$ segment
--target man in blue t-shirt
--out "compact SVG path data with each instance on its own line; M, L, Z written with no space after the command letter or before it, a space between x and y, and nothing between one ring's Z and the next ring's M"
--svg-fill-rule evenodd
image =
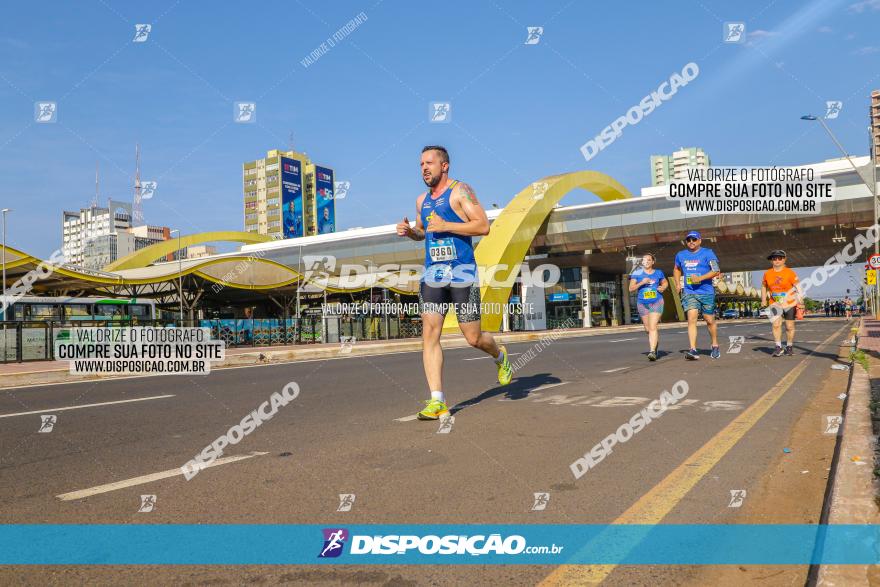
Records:
M718 260L712 249L701 248L701 234L696 231L689 231L685 237L686 249L677 253L675 258L674 277L678 289L681 293L681 302L688 319L688 334L690 347L684 357L689 360L697 360L699 355L696 349L697 331L697 320L701 311L712 339L712 348L710 356L714 359L720 358L720 351L717 340L717 325L715 321L715 291L711 280L721 273Z

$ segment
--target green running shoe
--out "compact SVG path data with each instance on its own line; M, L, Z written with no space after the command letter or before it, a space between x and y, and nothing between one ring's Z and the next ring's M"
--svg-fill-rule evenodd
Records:
M498 346L503 354L503 360L501 363L497 363L498 371L498 381L501 386L507 385L511 382L513 371L508 359L508 354L505 346Z
M449 413L448 407L444 402L434 399L424 401L426 402L426 408L419 412L417 416L419 420L438 420L440 417Z

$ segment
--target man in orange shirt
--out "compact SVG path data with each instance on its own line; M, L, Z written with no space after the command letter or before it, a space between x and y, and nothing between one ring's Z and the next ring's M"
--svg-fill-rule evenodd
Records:
M792 356L795 330L796 307L802 302L798 284L799 280L795 272L786 266L786 253L782 250L774 250L768 257L772 264L772 268L765 272L762 284L762 305L766 306L773 305L769 309L771 324L776 347L772 357L778 357L784 355ZM787 338L787 344L784 351L782 345L782 318L785 319Z

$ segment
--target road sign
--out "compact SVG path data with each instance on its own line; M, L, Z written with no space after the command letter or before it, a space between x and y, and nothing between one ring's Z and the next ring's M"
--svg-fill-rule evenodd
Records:
M880 254L874 254L869 258L869 262L868 262L872 269L880 269Z
M867 285L875 285L877 282L877 270L871 269L866 271L866 281Z

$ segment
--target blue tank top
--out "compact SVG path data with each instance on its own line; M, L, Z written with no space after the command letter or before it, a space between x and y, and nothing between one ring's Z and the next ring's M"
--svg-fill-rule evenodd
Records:
M453 189L458 182L453 180L448 189L435 199L432 199L430 190L425 197L420 210L421 221L425 231L425 271L422 277L422 282L445 283L450 282L465 283L476 282L476 266L471 237L459 235L449 232L427 232L430 216L435 214L447 222L465 223L451 207L450 202Z

